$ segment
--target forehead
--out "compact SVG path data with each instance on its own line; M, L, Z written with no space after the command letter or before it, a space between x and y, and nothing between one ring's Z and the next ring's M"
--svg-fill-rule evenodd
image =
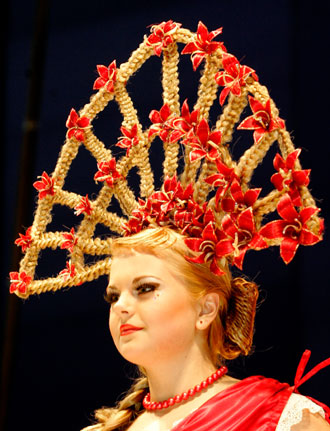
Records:
M114 256L112 261L110 275L110 284L115 284L123 280L132 279L143 276L153 276L162 279L167 279L172 277L169 268L164 259L161 259L153 255L133 251L131 252Z

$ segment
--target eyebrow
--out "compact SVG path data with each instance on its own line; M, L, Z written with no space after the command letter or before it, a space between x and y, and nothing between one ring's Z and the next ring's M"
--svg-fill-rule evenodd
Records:
M143 275L141 276L133 278L132 285L136 284L141 280L145 278L155 278L160 281L161 280L157 277L153 275ZM107 290L113 290L118 291L119 289L114 285L108 285L106 289Z

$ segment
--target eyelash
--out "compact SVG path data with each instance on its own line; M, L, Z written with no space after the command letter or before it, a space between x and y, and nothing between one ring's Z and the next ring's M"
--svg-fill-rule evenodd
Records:
M158 285L157 284L147 283L143 283L143 284L137 286L135 289L139 295L147 293L152 292L156 289ZM110 292L105 292L104 297L105 301L111 305L116 302L119 298L119 294L118 293Z

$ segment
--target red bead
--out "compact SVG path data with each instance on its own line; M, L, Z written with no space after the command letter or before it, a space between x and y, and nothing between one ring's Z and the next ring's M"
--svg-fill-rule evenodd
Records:
M183 400L187 400L189 396L187 392L183 392L182 397Z
M188 394L189 396L193 396L196 392L196 388L191 388L193 389L189 389Z
M175 404L176 403L178 403L182 401L182 395L178 395L174 397Z
M152 410L155 410L157 407L157 403L153 402L152 402L150 406L151 411Z
M201 384L202 388L205 389L208 385L208 384L207 380L204 380Z
M163 403L162 401L162 408L166 408L169 407L168 401L164 401Z
M197 384L194 389L195 389L196 392L200 392L202 389L202 388L201 384Z
M214 381L218 379L219 378L219 374L218 376L217 372L216 372L212 374L212 377Z
M156 409L160 410L161 408L162 410L162 403L160 402L159 401L156 405Z
M208 377L207 380L208 384L212 384L213 382L214 381L212 376Z
M169 406L173 406L175 403L174 398L169 398L168 402Z

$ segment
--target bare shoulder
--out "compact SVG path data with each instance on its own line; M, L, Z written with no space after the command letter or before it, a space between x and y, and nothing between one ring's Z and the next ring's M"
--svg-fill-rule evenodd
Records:
M304 409L302 413L302 418L301 422L291 427L291 431L330 431L330 426L324 418L318 413L311 413L308 409Z

